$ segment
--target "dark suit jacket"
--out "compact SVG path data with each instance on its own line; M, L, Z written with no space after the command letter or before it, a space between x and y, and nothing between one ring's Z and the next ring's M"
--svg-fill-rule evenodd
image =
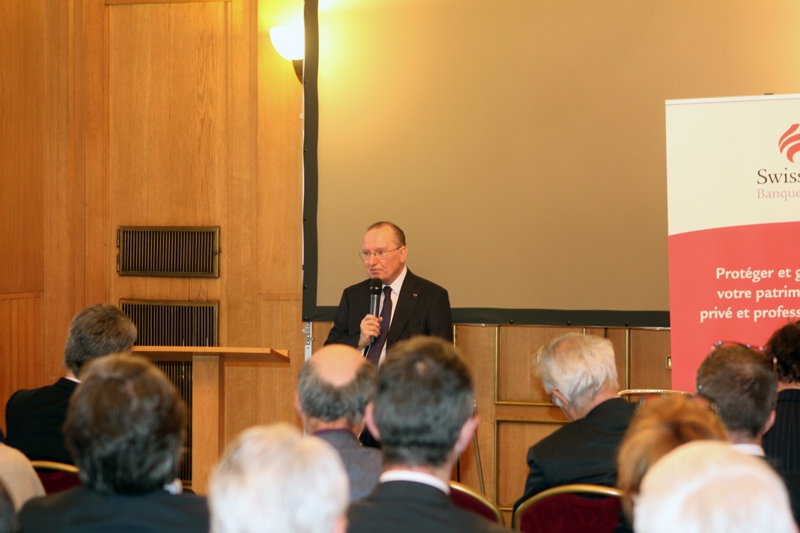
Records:
M767 460L780 471L792 473L800 473L800 390L788 389L781 391L778 395L775 424L765 435L763 439L763 446Z
M355 435L350 430L324 430L313 434L318 437L332 445L339 453L344 464L350 483L350 497L351 501L359 500L371 493L378 483L379 477L382 471L382 459L380 451L374 448L365 447L360 445Z
M20 450L31 460L47 460L72 464L73 460L65 448L62 427L65 421L69 400L78 384L66 378L61 378L55 384L36 389L18 391L11 396L6 406L6 425L7 431L6 444Z
M531 496L552 487L575 483L584 483L611 486L615 486L617 473L616 460L617 450L635 410L635 405L619 398L613 398L598 405L583 418L567 424L529 449L527 459L530 468L523 496L515 503L514 509Z
M374 533L378 530L382 533L459 533L504 532L508 530L472 512L456 507L446 494L434 487L425 484L403 481L392 481L379 484L375 491L363 500L352 504L348 512L348 533Z
M796 523L800 524L800 473L777 471L777 472L784 482L788 491L792 513Z
M194 495L172 495L163 490L137 495L102 495L84 487L77 487L66 491L34 499L25 504L18 515L25 533L109 532L122 533L141 533L145 532L160 533L185 532L207 533L209 529L209 514L205 499Z
M408 270L402 286L387 337L387 347L399 341L419 335L437 336L453 342L452 320L448 293L444 288L417 276ZM360 333L360 323L369 312L369 291L370 279L344 289L337 312L333 328L324 344L346 344L357 348Z

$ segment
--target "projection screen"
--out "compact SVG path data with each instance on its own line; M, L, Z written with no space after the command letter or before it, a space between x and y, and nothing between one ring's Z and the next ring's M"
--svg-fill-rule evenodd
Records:
M449 290L455 323L663 327L669 326L664 101L672 99L799 92L797 23L800 19L800 6L791 1L681 0L333 0L306 0L304 203L304 320L331 320L344 288L367 277L358 255L365 229L373 222L390 219L408 235L408 268Z

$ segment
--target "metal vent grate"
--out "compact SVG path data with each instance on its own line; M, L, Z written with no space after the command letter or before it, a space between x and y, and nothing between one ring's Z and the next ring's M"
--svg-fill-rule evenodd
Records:
M187 422L185 447L182 451L181 461L179 468L179 477L184 484L190 484L192 480L192 362L157 361L152 363L163 372L177 389L187 408Z
M117 258L117 270L120 275L131 276L174 277L219 277L219 241L220 227L120 227L117 233L117 244L119 251Z
M218 346L218 330L219 302L158 301L146 300L120 300L120 307L131 319L137 328L137 336L136 345L143 346Z

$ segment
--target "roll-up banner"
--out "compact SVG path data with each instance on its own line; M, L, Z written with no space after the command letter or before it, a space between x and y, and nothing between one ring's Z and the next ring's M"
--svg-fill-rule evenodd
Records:
M672 385L674 389L693 391L696 371L716 341L730 341L762 347L773 331L790 322L800 320L800 95L749 97L666 101L666 114L669 238L669 260Z

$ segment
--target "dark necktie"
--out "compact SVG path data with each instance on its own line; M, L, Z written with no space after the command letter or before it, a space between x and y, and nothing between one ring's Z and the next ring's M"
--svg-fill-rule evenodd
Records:
M387 285L384 289L384 301L380 316L382 319L380 327L380 333L373 344L369 348L367 354L367 360L374 365L377 366L380 360L380 356L386 341L388 333L392 312L391 287Z

